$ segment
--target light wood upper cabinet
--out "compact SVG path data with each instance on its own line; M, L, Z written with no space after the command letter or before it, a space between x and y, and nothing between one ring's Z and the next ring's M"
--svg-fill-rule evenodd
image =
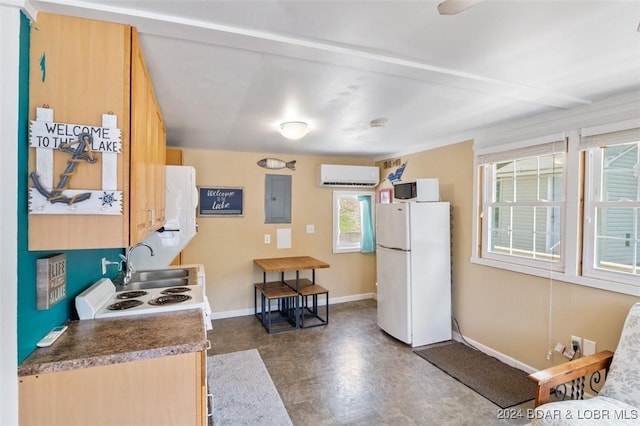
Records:
M160 109L155 97L150 77L148 73L135 28L132 28L132 55L131 78L132 82L131 109L131 180L133 184L131 192L131 246L143 240L147 235L163 226L165 219L165 173L164 168L165 162L166 132Z
M165 203L166 181L165 169L166 161L166 131L163 118L158 104L151 86L149 86L147 93L152 102L153 107L148 109L148 114L152 131L152 135L150 139L150 148L152 169L151 170L151 182L155 183L150 187L152 191L150 199L150 205L154 212L152 227L154 231L163 226L165 222ZM158 186L158 182L163 183Z
M30 47L30 120L36 120L36 107L48 106L54 113L53 122L101 126L103 113L117 116L117 127L121 129L121 152L117 157L117 191L122 191L122 215L86 214L29 214L29 250L50 250L128 247L140 241L164 224L164 155L166 143L166 131L140 47L135 29L130 26L44 13L38 13L37 21L32 25ZM102 189L102 154L96 153L96 164L79 164L70 178L66 189ZM70 157L67 153L52 149L54 185L67 166ZM34 171L36 162L35 149L29 148L29 172Z
M173 148L167 148L166 151L166 164L169 165L183 165L183 155L182 150Z
M38 13L38 21L32 24L30 48L30 119L35 120L37 107L47 106L54 110L54 122L102 126L102 114L111 113L117 116L117 126L122 129L122 149L117 161L117 190L128 195L130 83L130 62L131 28L127 26L42 13ZM122 215L29 215L29 250L37 250L118 247L125 247L129 240L129 221L128 198L124 196ZM97 153L97 164L80 164L69 180L68 189L101 188L101 154ZM64 171L70 155L61 152L53 152L54 183ZM29 148L29 173L35 170L35 149Z

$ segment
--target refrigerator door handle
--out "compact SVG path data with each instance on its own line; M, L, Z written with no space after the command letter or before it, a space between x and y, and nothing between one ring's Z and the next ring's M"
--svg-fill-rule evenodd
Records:
M408 250L396 247L389 247L381 245L377 245L377 248L385 250L392 250L402 252L408 252L411 250Z

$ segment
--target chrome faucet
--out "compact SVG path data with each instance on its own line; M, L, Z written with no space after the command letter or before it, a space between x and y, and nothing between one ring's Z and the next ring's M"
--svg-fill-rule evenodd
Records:
M139 243L128 249L127 250L126 256L120 254L120 258L125 262L126 266L126 270L123 284L127 284L130 280L135 270L130 260L130 256L134 249L141 246L147 247L149 249L151 256L154 256L154 252L151 246L144 243Z

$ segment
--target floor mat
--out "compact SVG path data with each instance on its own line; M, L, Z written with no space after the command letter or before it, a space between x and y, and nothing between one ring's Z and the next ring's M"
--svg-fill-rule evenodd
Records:
M249 426L275 424L284 426L292 424L287 412L275 386L257 350L253 349L245 351L209 356L207 360L209 392L213 394L213 416L209 418L209 425L245 425Z
M446 343L434 345L414 350L416 354L428 361L449 375L502 408L510 407L535 398L535 384L527 379L528 373L508 365L482 352L456 341Z

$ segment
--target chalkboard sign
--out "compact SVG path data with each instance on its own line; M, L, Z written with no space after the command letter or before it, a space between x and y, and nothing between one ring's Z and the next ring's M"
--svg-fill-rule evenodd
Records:
M243 216L243 188L223 187L198 187L199 193L199 199L198 216Z

